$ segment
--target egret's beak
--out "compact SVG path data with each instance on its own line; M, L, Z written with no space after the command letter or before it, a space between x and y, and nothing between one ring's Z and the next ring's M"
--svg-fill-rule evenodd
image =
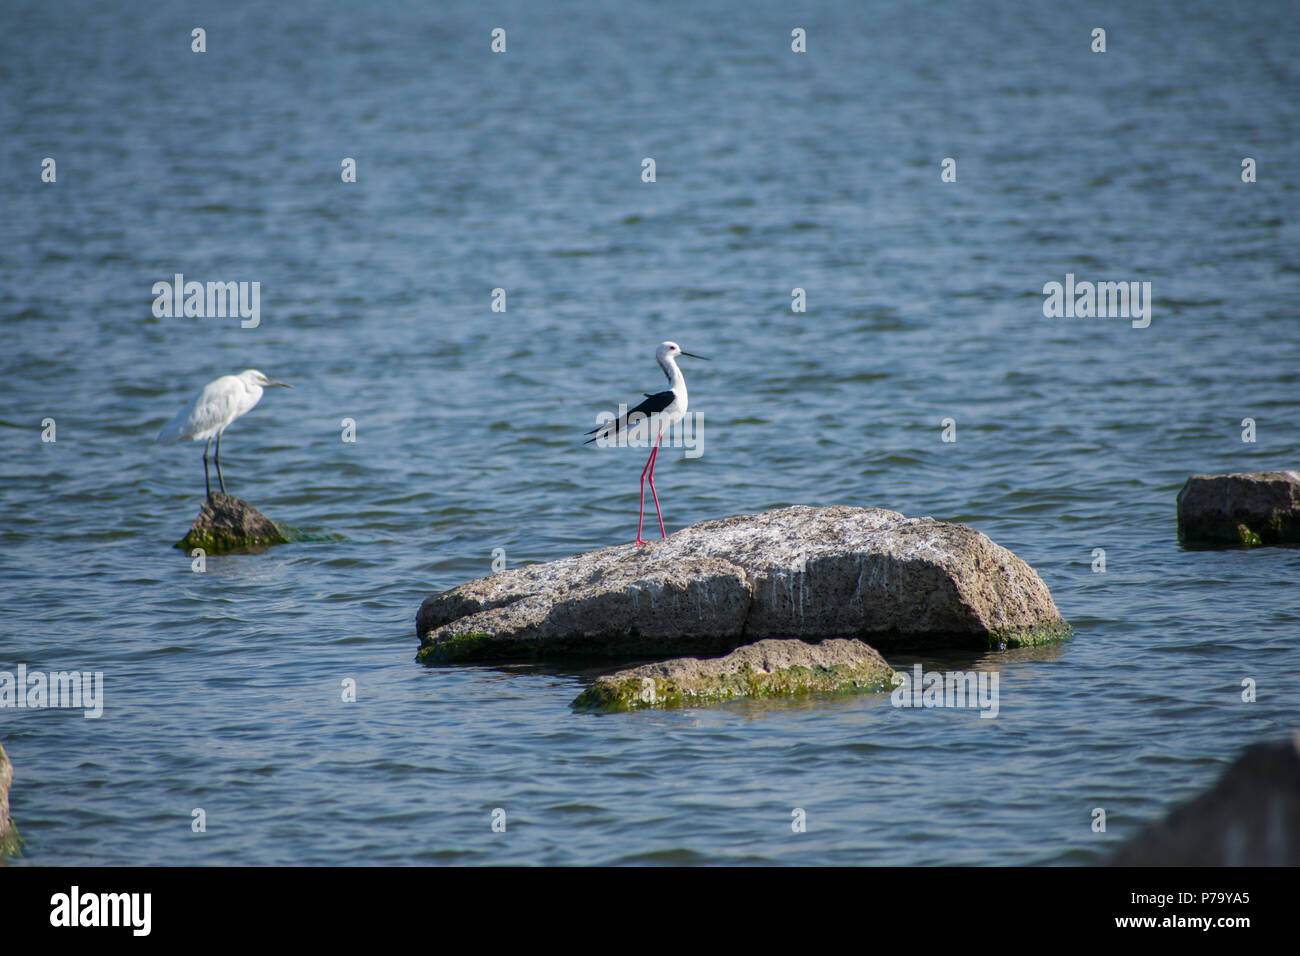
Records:
M276 380L268 380L263 387L280 387L293 388L291 384Z
M681 355L695 358L705 360L710 360L709 358L702 356L697 355L683 351L681 351Z

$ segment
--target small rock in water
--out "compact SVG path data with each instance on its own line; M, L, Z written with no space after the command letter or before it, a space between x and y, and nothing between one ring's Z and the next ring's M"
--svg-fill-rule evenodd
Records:
M10 817L8 794L13 775L12 765L1 744L0 746L0 857L12 856L18 853L21 843L17 830Z
M1176 497L1179 538L1190 544L1237 544L1250 546L1300 542L1300 473L1293 470L1219 475L1192 475Z
M238 549L259 548L287 542L288 538L276 524L247 502L221 492L215 492L205 500L197 518L186 536L176 546L183 549L201 548L208 553L220 553Z
M1243 866L1300 866L1300 732L1288 739L1249 747L1209 791L1181 806L1123 846L1110 861L1112 865L1200 867Z
M640 666L600 677L572 703L576 710L614 712L649 707L671 708L723 701L736 698L791 697L807 693L835 693L893 688L894 671L874 649L859 640L835 639L812 645L799 640L768 639L737 649L724 657L702 660L688 657Z

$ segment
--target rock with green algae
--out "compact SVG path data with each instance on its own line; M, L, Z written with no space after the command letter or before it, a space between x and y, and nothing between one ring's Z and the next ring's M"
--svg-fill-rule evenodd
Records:
M233 496L220 492L214 492L204 502L196 519L186 536L175 546L187 550L199 548L210 554L245 549L261 548L289 541L282 529L250 504Z
M767 639L741 647L722 657L703 660L689 657L644 665L600 677L576 698L572 706L580 711L615 712L651 707L670 708L720 702L738 698L792 697L812 693L830 694L882 690L893 687L894 671L877 651L859 640L831 639L814 645L798 640Z
M700 523L636 549L631 543L501 572L426 598L417 614L418 660L427 664L580 657L672 658L690 654L722 654L761 638L860 638L877 647L910 650L940 646L1022 646L1055 642L1070 634L1042 580L1027 563L970 527L878 509L796 506Z
M17 829L10 817L8 795L13 776L12 765L2 745L0 745L0 857L17 855L21 847L21 841Z
M1178 537L1186 544L1252 546L1300 543L1300 471L1275 471L1218 475L1191 475L1177 496Z

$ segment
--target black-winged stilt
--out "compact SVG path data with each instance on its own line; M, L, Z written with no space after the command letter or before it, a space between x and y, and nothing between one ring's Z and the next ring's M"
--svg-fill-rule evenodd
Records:
M596 435L585 443L608 440L634 442L654 436L654 443L641 477L640 506L636 547L646 544L641 536L644 514L644 489L648 478L661 530L661 538L666 536L653 479L654 467L662 434L683 419L687 409L688 397L684 378L674 359L680 355L706 360L706 357L684 352L675 342L665 341L657 347L655 357L670 383L669 389L653 394L647 393L644 401L621 416L586 433Z

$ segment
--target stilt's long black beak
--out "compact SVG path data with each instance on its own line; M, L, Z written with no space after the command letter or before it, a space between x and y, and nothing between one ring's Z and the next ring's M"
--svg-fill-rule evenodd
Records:
M712 360L706 357L683 351L679 353L684 356L691 357L704 360Z

